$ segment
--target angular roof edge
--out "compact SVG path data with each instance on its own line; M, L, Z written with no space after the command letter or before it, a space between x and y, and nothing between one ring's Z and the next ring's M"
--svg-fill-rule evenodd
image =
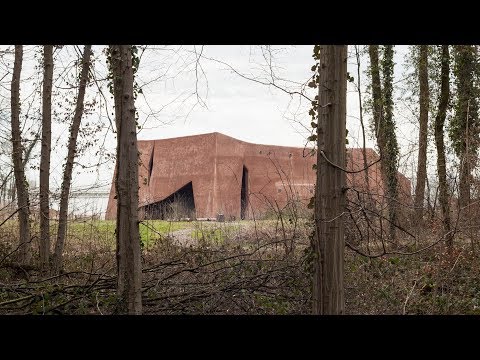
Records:
M138 140L138 142L146 142L144 143L159 141L178 139L192 138L199 137L204 137L213 135L216 139L219 136L225 137L234 140L234 141L252 145L271 146L287 148L304 149L305 147L291 146L284 145L268 144L262 144L245 141L223 134L219 132L209 132L211 133L206 133L191 135L159 139L142 140ZM360 150L364 148L347 147L347 150ZM369 147L364 149L367 151L373 151L376 155L376 151L372 148ZM312 149L310 148L306 147L307 149Z

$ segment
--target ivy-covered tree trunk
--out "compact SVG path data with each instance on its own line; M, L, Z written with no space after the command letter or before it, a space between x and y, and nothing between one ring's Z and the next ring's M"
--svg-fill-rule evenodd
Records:
M346 161L346 96L347 74L347 46L320 45L317 145L317 177L315 195L315 229L314 248L315 252L313 294L313 314L344 314L344 218L343 214L345 210L345 172L329 163L326 158L332 163L344 168Z
M51 144L51 112L52 92L53 70L53 45L44 45L44 51L43 64L44 68L43 85L42 112L42 134L41 151L39 192L40 204L40 261L42 268L46 269L49 265L50 247L50 239L49 204L49 186L50 166Z
M117 200L117 226L116 230L118 279L117 290L120 300L120 306L119 310L121 313L142 314L141 281L141 264L140 241L138 217L138 153L134 98L134 72L132 64L132 46L128 45L110 46L109 50L111 73L113 80L113 90L115 106L115 117L117 132L117 159L115 185Z
M480 122L478 118L478 98L479 94L478 87L475 80L479 71L479 66L477 63L475 46L469 45L455 45L454 50L455 62L454 71L457 94L455 104L455 114L450 124L450 136L456 154L460 161L459 198L459 206L462 208L470 204L471 171L475 166L478 153Z
M449 84L450 78L450 64L449 45L442 45L441 66L441 86L438 110L435 119L435 140L437 151L437 170L439 182L439 200L443 222L443 229L444 233L447 237L447 245L451 248L453 245L453 236L451 233L451 225L449 201L449 192L446 177L446 165L444 139L444 127L448 106L450 94L450 88Z
M382 62L383 88L383 96L384 114L383 123L380 127L381 132L383 128L386 149L384 150L385 160L382 165L382 171L386 172L388 194L389 216L390 237L393 241L395 239L396 225L398 218L398 209L397 205L398 193L398 179L397 177L399 149L395 129L395 125L393 117L393 75L394 71L393 52L393 45L384 45L384 52Z
M419 139L418 143L419 147L418 154L417 179L415 191L414 208L415 206L415 221L417 225L421 225L423 217L425 190L425 183L427 174L426 170L427 152L428 119L429 105L428 67L428 45L419 45L419 51L418 69L419 73L419 101L420 105L419 128Z
M12 153L18 208L19 230L19 238L18 259L20 263L27 264L31 261L30 231L29 216L30 213L29 204L28 184L25 176L24 165L22 160L23 150L20 125L20 81L23 58L23 45L15 45L15 56L13 72L11 84L11 113Z
M396 204L398 191L397 186L398 150L398 145L395 132L395 126L393 118L393 47L389 45L385 46L384 54L382 63L383 83L383 90L380 74L379 53L379 49L378 45L369 45L370 69L373 106L373 115L377 144L380 153L383 185L388 205L388 214L390 226L390 237L393 241L395 235L397 216L397 208Z
M385 146L385 142L382 136L383 132L380 131L380 127L382 122L383 116L383 106L382 91L380 74L379 61L379 49L378 45L369 45L370 69L371 80L372 96L372 100L373 104L372 108L374 124L374 129L378 147L381 154L384 150Z
M74 115L72 123L70 127L70 131L68 143L68 153L64 170L61 192L58 230L55 250L54 265L57 273L63 268L63 252L65 241L67 222L69 197L74 161L77 149L77 140L84 108L84 101L86 88L88 81L88 76L91 63L90 59L91 55L91 45L85 45L82 58L82 68L80 76L79 87Z

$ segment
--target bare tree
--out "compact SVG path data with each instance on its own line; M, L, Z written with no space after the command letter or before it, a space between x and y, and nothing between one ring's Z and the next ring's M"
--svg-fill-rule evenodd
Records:
M117 156L115 185L117 200L117 226L116 230L118 279L117 290L120 300L120 313L142 314L140 239L138 217L138 153L134 98L134 71L132 61L132 46L126 45L112 45L109 50L111 74L113 78L113 90L115 106L115 119L117 131Z
M40 137L40 133L36 133L34 139L30 141L30 143L26 150L23 153L22 163L24 168L26 167L31 157L32 151L38 141ZM4 196L6 196L7 187L10 187L11 182L10 181L11 176L14 172L13 168L10 168L9 172L5 174L1 180L0 189L4 191ZM12 202L16 199L15 185L13 185L9 198Z
M368 163L366 151L366 138L364 122L363 117L363 107L361 87L361 75L360 66L361 68L359 46L355 45L355 53L357 69L357 85L356 85L358 93L359 109L359 117L362 133L362 152L365 171L365 182L367 193L370 193Z
M50 166L51 144L51 125L52 97L53 65L53 45L44 45L44 52L43 63L44 69L43 88L42 111L42 132L41 151L39 196L40 200L40 263L43 268L47 268L49 264L50 245L49 222L49 188Z
M14 169L15 181L17 194L19 226L19 261L26 264L30 262L31 256L29 213L30 215L29 202L29 198L26 178L25 177L24 165L22 160L23 154L23 150L20 125L20 81L23 57L23 45L15 45L15 56L12 80L11 83L11 121L12 143L12 154Z
M77 149L77 139L82 117L84 110L84 100L90 66L91 49L91 45L85 45L82 60L82 68L80 78L79 87L74 116L70 129L70 133L68 145L68 153L65 166L61 191L59 221L57 239L55 247L55 271L60 271L63 265L63 253L67 222L69 195L74 161Z
M346 96L347 74L347 46L322 45L320 49L318 114L317 139L317 176L315 198L315 239L314 243L315 257L315 270L313 288L313 313L318 314L344 314L344 288L343 284L344 270L344 221L343 217L345 206L345 172L339 168L345 166L346 158Z
M428 116L429 108L429 97L428 74L428 45L419 45L420 51L418 63L419 77L419 84L420 90L419 94L420 110L419 120L420 128L419 126L418 156L417 179L415 191L414 208L415 206L415 220L417 224L421 224L423 216L425 189L425 183L427 175L426 169L427 153Z
M451 224L449 204L449 192L447 183L444 138L444 125L446 117L450 95L450 89L449 85L450 79L450 64L449 45L442 45L441 64L441 89L438 110L435 120L435 140L437 151L437 168L439 183L439 199L443 222L444 233L447 237L447 245L451 248L453 245L453 236L451 232Z

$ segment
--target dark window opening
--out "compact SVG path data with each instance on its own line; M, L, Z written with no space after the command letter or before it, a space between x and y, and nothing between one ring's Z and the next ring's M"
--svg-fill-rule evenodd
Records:
M149 163L148 170L149 171L148 176L148 184L150 184L150 181L153 170L153 166L154 162L153 163L154 157L154 148L153 146Z
M195 206L192 182L190 182L161 201L144 206L145 212L145 218L148 219L173 220L190 219L190 220L195 219Z
M246 218L247 213L248 199L248 172L247 167L243 166L242 176L241 195L241 212L240 216L242 220Z

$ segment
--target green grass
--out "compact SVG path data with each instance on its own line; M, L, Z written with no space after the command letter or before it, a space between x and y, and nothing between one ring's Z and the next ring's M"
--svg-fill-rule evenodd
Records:
M109 246L115 247L115 237L116 221L112 220L88 220L69 221L67 227L67 237L79 239L94 239L100 241ZM163 236L167 235L174 231L186 228L192 224L188 222L175 222L160 220L145 220L140 223L139 228L142 246L147 248L155 244L155 242ZM1 230L16 233L18 225L18 221L10 220L3 225ZM56 237L58 221L51 221L51 234ZM33 223L31 227L32 233L39 233L39 223Z
M221 224L220 226L200 223L195 223L195 229L191 233L191 237L197 240L205 242L208 244L216 245L220 245L224 244L225 240L233 237L240 229L240 225Z
M182 229L188 226L188 222L175 222L160 220L145 220L140 223L140 238L144 244L149 243L153 240L160 238L162 235L166 235L174 231ZM93 221L77 222L73 222L69 223L69 232L80 235L88 236L89 232L101 238L110 238L115 239L116 220L94 220Z
M80 236L82 238L88 237L90 236L107 241L107 242L114 241L115 235L115 221L107 220L87 220L85 221L72 221L67 224L67 233L70 235ZM54 222L56 228L58 223Z
M141 223L140 226L140 234L142 245L147 248L155 243L162 236L167 235L174 231L184 229L192 224L188 222L175 222L159 220L149 220Z
M180 221L146 220L141 222L139 227L142 247L149 248L155 244L162 237L178 230L192 228L191 238L213 245L222 245L227 240L235 237L239 232L241 228L254 223L252 220L244 220L239 223L230 224L226 223L192 222ZM67 230L67 243L75 243L79 241L90 240L114 249L116 245L115 235L116 221L112 220L77 219L68 221ZM18 220L12 219L6 222L0 229L0 236L12 235L15 236L18 232ZM261 228L274 226L278 221L272 220L257 220L256 225ZM50 226L52 239L56 239L58 225L58 221L50 220ZM36 221L31 221L31 230L32 234L39 234L39 223Z
M192 238L211 244L220 245L224 243L226 235L222 229L204 229L200 230L200 229L193 230L191 234Z

